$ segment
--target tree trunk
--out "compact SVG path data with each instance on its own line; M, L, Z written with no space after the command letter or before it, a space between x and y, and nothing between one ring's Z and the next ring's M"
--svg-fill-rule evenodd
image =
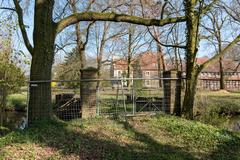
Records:
M182 60L179 49L178 48L178 52L177 52L179 60L180 66L180 71L183 72L183 65Z
M225 89L224 76L224 71L223 67L222 58L219 58L220 72L220 89Z
M184 100L183 104L182 113L183 117L185 117L187 119L193 119L193 110L194 102L196 91L197 82L198 74L197 72L193 72L193 73L188 75L190 76L185 78L187 78L186 81L186 86Z
M85 64L85 48L83 43L81 39L80 23L77 23L75 27L75 29L77 40L76 39L77 45L77 51L79 58L80 64L79 69L79 73L80 71L80 70L84 68Z
M100 79L101 77L102 61L102 55L100 52L100 54L97 58L97 78ZM97 81L97 88L99 88L101 84L100 81Z
M80 73L80 70L84 68L85 64L85 47L82 41L81 36L81 29L80 22L78 22L77 24L76 22L75 29L76 36L77 48L77 54L78 52L80 62L79 71ZM70 2L73 10L73 13L77 13L76 2L76 0L73 0Z
M178 56L177 51L178 53L178 48L174 48L174 52L175 60L174 58L175 62L175 68L178 72L179 71L179 67Z
M130 78L131 72L131 57L128 56L127 61L127 77L126 78ZM130 87L130 82L132 82L128 79L127 82L127 87Z
M162 71L161 62L161 58L162 50L160 44L157 44L157 58L158 72L158 77L161 78L162 78ZM159 79L159 87L162 88L162 81L163 80Z
M34 48L32 55L32 61L30 75L30 82L31 80L30 87L29 103L28 114L28 119L29 123L35 120L45 119L49 118L52 114L51 97L51 71L54 58L54 52L55 30L55 25L52 19L52 13L54 1L42 0L35 0L34 29L33 36ZM45 82L33 82L35 81L47 81Z
M162 71L166 71L166 67L165 63L164 56L165 55L161 54L161 58L162 66Z
M1 104L0 108L1 106L0 110L1 108L0 113L0 117L1 115L0 121L0 125L3 125L5 113L7 101L7 90L5 86L3 86L2 89L2 95L0 95L1 97Z
M196 55L198 50L199 37L198 36L200 15L196 14L195 5L196 7L196 1L188 0L185 3L185 8L186 22L187 28L186 26L187 32L187 38L186 59L187 59L186 66L186 87L184 99L182 112L183 116L184 117L188 119L193 119L193 111L194 101L197 84L197 78L199 73L198 68L195 64Z
M105 42L105 36L104 36L101 41L100 47L97 59L97 78L100 79L102 75L101 71L102 69L102 61L104 48ZM99 88L101 84L100 81L97 81L97 88Z
M133 34L134 26L130 24L129 23L128 32L128 46L127 61L127 77L125 78L130 78L131 70L132 53ZM130 80L127 80L127 87L131 86L130 85ZM131 12L132 15L132 9L130 10Z

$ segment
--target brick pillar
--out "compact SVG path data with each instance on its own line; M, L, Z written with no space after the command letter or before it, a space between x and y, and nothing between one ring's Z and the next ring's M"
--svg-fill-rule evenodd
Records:
M89 81L87 80L96 79L97 75L97 69L92 67L87 67L89 68L82 69L81 72L81 80L83 80L80 85L81 106L82 114L82 118L86 118L95 117L96 115L96 90L97 82L95 81Z
M163 82L164 92L163 109L164 112L169 114L173 114L179 116L180 116L181 112L181 86L182 80L181 78L182 72L178 71L167 71L163 72L163 78L170 78L168 79L164 79ZM177 78L179 79L176 79Z

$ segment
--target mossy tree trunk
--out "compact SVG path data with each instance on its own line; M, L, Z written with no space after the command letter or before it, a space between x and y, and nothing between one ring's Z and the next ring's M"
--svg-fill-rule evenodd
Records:
M197 1L193 0L186 0L185 3L185 13L186 17L187 33L187 40L186 57L187 61L186 64L186 87L183 105L182 112L183 117L187 118L188 119L193 119L193 108L196 90L197 79L198 75L197 66L195 65L195 61L197 53L198 40L199 23L200 19L200 13L195 10L195 8Z
M186 87L185 92L183 105L182 112L182 116L188 119L193 119L193 110L194 102L196 91L197 82L198 78L198 73L194 71L192 74L189 74L186 80Z
M239 35L232 41L222 50L217 54L216 54L211 58L202 64L201 65L197 65L195 61L198 49L199 39L198 35L199 31L199 26L201 18L202 15L209 11L212 7L218 0L214 0L207 5L205 5L201 4L202 0L199 5L198 0L186 0L184 1L185 9L185 13L187 28L186 26L187 32L187 36L186 57L187 60L186 65L186 87L182 111L182 116L188 119L193 119L193 108L197 85L197 79L200 72L207 66L220 58L226 53L235 45L240 41L240 35Z

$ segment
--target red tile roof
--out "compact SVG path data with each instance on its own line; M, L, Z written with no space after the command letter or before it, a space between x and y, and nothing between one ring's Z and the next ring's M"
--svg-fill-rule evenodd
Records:
M155 52L146 52L141 54L140 54L136 57L135 57L131 63L132 64L134 64L138 58L139 61L140 59L140 65L142 70L157 70L158 65L157 64L157 53ZM224 72L240 72L240 68L239 63L240 62L234 61L231 59L223 59L223 62ZM117 70L126 70L127 68L127 61L123 59L119 59L114 62L114 69ZM219 72L219 62L217 61L212 64L211 63L208 67L204 68L202 72ZM174 69L174 67L171 60L169 59L165 59L166 67L167 71L168 70ZM196 58L196 62L197 64L201 64L205 62L209 59L207 56L202 57ZM185 71L185 63L183 62L183 67Z

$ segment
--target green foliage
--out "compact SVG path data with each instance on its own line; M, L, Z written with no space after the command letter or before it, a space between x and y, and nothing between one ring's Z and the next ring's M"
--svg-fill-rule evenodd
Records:
M5 109L11 110L22 111L26 111L27 107L27 94L25 93L23 94L12 94L7 97L7 108Z
M5 28L4 26L3 26L0 31L0 76L0 86L3 90L4 88L4 92L9 92L18 90L20 86L22 86L25 80L24 75L21 69L17 65L15 60L14 62L14 57L17 56L13 54L13 51L11 45L11 37L12 35L11 30L11 26L7 26L10 25L12 25L7 23ZM21 55L23 54L22 52Z
M59 64L55 67L54 72L55 72L54 79L65 80L79 80L80 78L80 74L81 64L79 60L80 59L79 54L78 55L76 49L74 49L66 55L65 60L64 62ZM64 86L70 88L80 87L79 86L81 85L78 83L73 82L69 83L63 83Z
M16 64L8 63L1 63L0 61L0 85L1 87L5 87L8 91L9 92L18 90L21 86L23 86L25 82L25 78L23 73L20 68L15 65Z
M18 67L16 62L14 61L12 48L11 47L11 40L10 35L5 37L1 37L1 31L0 34L0 44L4 46L1 47L0 45L0 116L4 116L2 114L2 112L6 109L7 99L8 94L16 92L20 89L20 87L24 85L25 81L25 77L20 67ZM13 107L18 107L18 109L23 109L23 106L20 107L20 105L16 105ZM0 124L2 124L2 117L1 118Z

